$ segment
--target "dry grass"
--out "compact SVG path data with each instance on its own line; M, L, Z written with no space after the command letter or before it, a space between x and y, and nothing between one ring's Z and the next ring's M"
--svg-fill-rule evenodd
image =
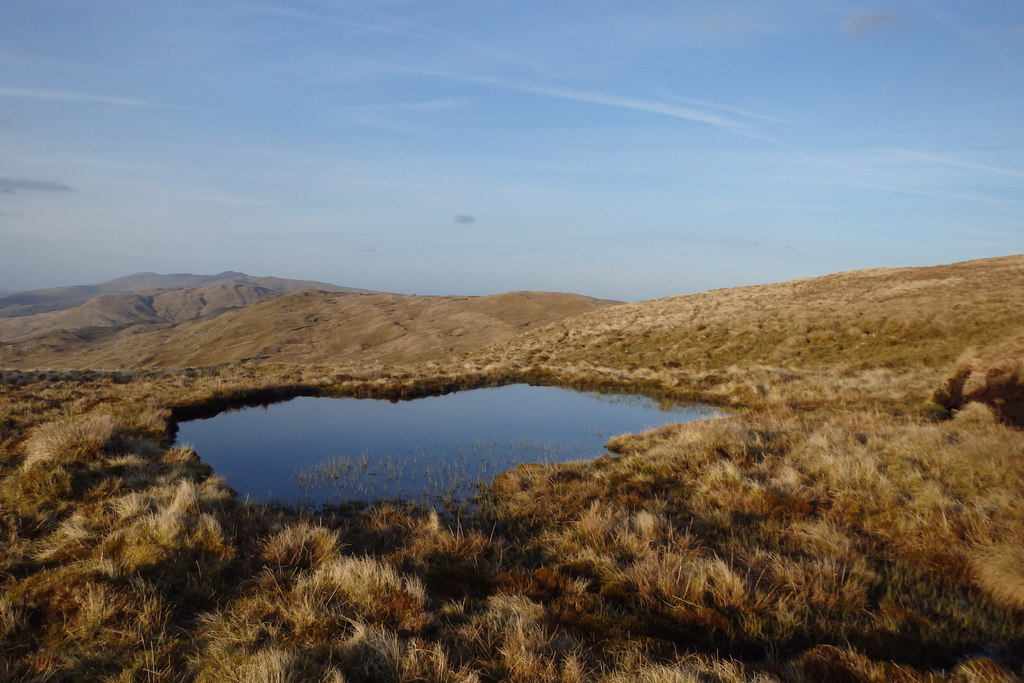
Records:
M321 567L338 556L340 548L336 533L331 530L314 525L304 520L290 524L279 532L275 533L266 540L262 558L269 566L278 566L292 570L302 570Z
M1007 425L1005 405L970 392L989 359L1007 358L1024 315L1006 287L1015 282L1021 258L919 271L879 271L626 306L556 325L484 354L401 368L234 365L162 374L3 372L0 400L0 680L377 681L1009 681L1024 675L1024 604L1024 432ZM614 438L614 456L560 465L519 467L497 479L476 519L449 520L430 513L379 505L346 516L239 503L192 450L168 445L167 418L209 413L239 402L311 394L407 396L525 379L649 391L737 406L731 416ZM938 387L968 367L956 413L923 407Z
M28 470L39 464L44 463L52 466L99 456L114 434L117 424L113 415L100 413L50 422L39 426L28 438L24 446L25 456L23 467Z
M570 294L543 292L517 292L478 297L436 296L305 291L263 300L277 295L266 289L217 285L184 292L165 292L156 296L125 294L97 299L75 309L31 316L0 319L0 365L13 368L45 367L103 369L173 368L257 359L263 361L302 363L383 361L392 363L440 359L486 346L549 322L616 303ZM214 288L227 297L215 296Z
M1016 545L1006 545L980 549L971 562L977 583L999 603L1018 610L1024 610L1024 536L1020 536Z
M894 658L961 648L988 632L993 639L1005 638L1014 621L1006 610L972 590L969 571L978 546L1024 531L1024 438L1015 430L992 424L966 427L956 422L895 424L878 416L855 414L821 419L775 413L755 418L728 418L689 424L616 442L623 456L586 465L519 468L498 481L498 517L518 528L540 529L533 542L554 574L533 575L545 585L583 578L588 582L588 600L566 598L565 610L614 615L613 608L639 611L651 625L639 631L655 638L677 633L683 640L746 647L804 648L816 642L853 643L866 650ZM614 635L614 621L604 625Z
M971 348L964 352L958 360L953 372L935 394L935 401L949 408L960 409L973 403L987 405L999 419L1020 426L1024 426L1024 328L1019 330L981 349Z

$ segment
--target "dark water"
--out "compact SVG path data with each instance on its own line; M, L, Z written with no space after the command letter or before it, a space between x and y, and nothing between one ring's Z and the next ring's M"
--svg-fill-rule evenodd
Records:
M478 484L525 462L560 462L593 458L606 453L604 445L612 435L641 431L670 422L685 422L714 415L713 410L699 406L663 406L645 397L578 392L560 388L511 385L393 403L385 400L301 397L277 404L222 413L212 418L179 423L177 442L193 446L202 458L241 495L262 501L279 501L294 504L345 503L357 501L402 500L438 505L466 500L476 493Z

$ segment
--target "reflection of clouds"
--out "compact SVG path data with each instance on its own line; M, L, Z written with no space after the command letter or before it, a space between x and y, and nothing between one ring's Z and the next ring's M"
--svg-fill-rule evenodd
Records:
M628 394L516 385L397 402L360 400L298 399L250 413L245 421L237 414L220 430L185 422L179 426L178 440L196 444L214 468L231 482L237 466L238 433L260 432L260 444L245 443L253 462L264 458L269 464L262 474L247 468L238 473L237 487L242 495L272 496L302 504L354 505L385 501L427 505L441 512L472 509L474 499L497 477L521 465L589 460L606 454L607 439L616 434L641 432L669 422L682 423L708 415L692 406L669 405L670 412L654 398ZM280 455L297 448L289 426L279 435L277 426L292 425L289 406L323 418L321 427L312 428L302 455L284 461ZM449 415L457 418L451 425L445 422Z

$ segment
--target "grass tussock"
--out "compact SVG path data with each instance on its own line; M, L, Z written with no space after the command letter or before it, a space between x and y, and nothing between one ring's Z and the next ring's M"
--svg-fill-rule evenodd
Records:
M976 582L997 602L1013 609L1024 610L1024 541L1013 545L1003 545L979 550L977 555L971 560Z
M117 424L113 415L101 413L49 422L36 429L27 439L24 449L25 455L23 467L28 470L42 463L53 464L71 463L100 456L114 434Z

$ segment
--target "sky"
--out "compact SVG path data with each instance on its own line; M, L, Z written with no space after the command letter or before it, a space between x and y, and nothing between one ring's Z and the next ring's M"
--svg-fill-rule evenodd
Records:
M620 300L636 300L873 267L930 265L1024 252L1024 3L1019 0L686 0L563 0L34 0L6 3L0 23L0 288L14 290L96 282L139 271L213 273L230 270L412 294L485 294L517 290L567 291Z

